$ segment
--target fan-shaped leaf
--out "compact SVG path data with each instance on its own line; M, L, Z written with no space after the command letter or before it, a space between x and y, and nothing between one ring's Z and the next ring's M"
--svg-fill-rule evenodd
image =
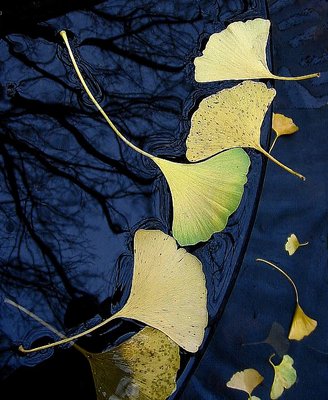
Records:
M293 134L299 130L299 127L293 122L292 118L287 117L282 114L274 113L273 112L272 121L272 128L275 132L276 136L270 148L269 152L270 154L277 140L280 136L290 135Z
M274 400L279 398L283 393L284 389L289 389L296 382L297 376L296 370L293 367L294 360L288 355L284 355L283 359L279 365L275 365L271 360L273 356L270 357L269 361L274 369L274 380L271 389L270 398Z
M288 238L286 243L285 245L285 249L291 257L297 250L299 247L308 245L308 242L302 243L300 243L296 235L295 234L291 234Z
M317 327L317 321L311 318L305 314L303 310L297 302L288 338L291 340L296 340L300 341L306 336L310 335Z
M20 349L25 352L30 352L52 347L75 340L92 332L117 318L126 318L135 319L162 331L184 349L190 352L196 352L203 341L205 328L208 320L207 307L207 293L204 275L201 262L195 257L182 248L178 249L175 240L171 237L158 230L138 230L135 235L134 246L135 262L131 290L129 298L123 308L114 315L95 326L81 333L57 342L31 349Z
M211 35L205 48L202 56L196 58L194 62L195 66L195 78L197 82L204 82L230 80L261 79L260 78L291 80L305 79L319 76L319 74L313 74L296 77L283 77L277 76L271 73L268 67L266 57L266 51L271 21L258 18L244 22L240 21L231 23L228 27L219 33L215 33Z
M257 370L251 368L238 372L236 372L227 383L227 387L239 390L244 391L251 397L252 391L265 379L261 376Z
M173 235L181 246L196 244L201 241L207 241L213 233L221 231L226 227L229 216L238 208L244 191L244 186L247 181L247 175L250 162L248 155L241 149L232 149L200 163L188 164L181 164L157 158L153 159L162 171L169 185L173 202Z
M261 128L265 115L276 93L274 89L269 89L264 83L251 81L245 81L233 87L220 91L202 100L198 108L192 116L190 132L186 142L187 146L187 158L191 161L197 161L202 160L226 149L237 147L255 148L277 164L291 173L303 179L304 177L284 165L263 149L260 142Z

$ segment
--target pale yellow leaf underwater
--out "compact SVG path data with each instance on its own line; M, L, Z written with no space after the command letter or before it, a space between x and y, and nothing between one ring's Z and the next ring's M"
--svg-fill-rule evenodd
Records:
M195 80L198 82L205 82L231 80L262 79L260 78L290 80L305 79L319 76L319 74L314 74L297 77L283 77L277 76L271 73L267 64L266 51L270 28L270 21L265 19L257 18L252 20L233 22L225 29L220 32L211 35L201 57L195 57L194 63L195 65Z
M140 229L135 233L134 242L134 267L131 290L127 301L120 311L92 328L68 338L46 345L30 349L19 348L24 352L31 352L49 348L73 341L88 334L118 318L126 318L135 319L162 331L186 351L197 352L203 340L206 326L208 322L206 281L201 262L195 257L182 248L178 248L174 238L158 230L146 230Z
M284 389L288 389L295 384L297 377L296 371L293 367L294 360L288 355L284 355L283 359L279 365L275 365L271 360L273 356L270 357L269 361L274 369L274 380L272 385L270 394L270 398L274 400L279 398L283 393Z

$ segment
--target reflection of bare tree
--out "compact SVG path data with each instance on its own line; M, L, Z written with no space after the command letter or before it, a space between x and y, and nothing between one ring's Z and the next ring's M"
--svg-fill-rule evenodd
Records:
M65 15L31 28L28 35L20 35L21 27L11 28L12 34L2 37L0 44L0 70L4 96L0 104L1 121L0 139L0 290L7 296L18 297L23 293L33 303L38 302L51 311L49 320L56 320L65 327L80 323L102 310L99 300L109 308L114 307L126 298L131 269L124 269L119 261L122 253L127 253L126 241L132 227L153 218L170 228L170 202L168 193L152 184L159 173L154 166L117 140L82 91L63 46L59 45L55 33L64 28L69 29L78 62L89 85L104 108L122 131L138 146L155 154L173 158L184 158L184 138L187 132L190 111L200 97L214 90L205 87L197 92L191 74L191 60L196 55L201 33L214 31L220 10L228 15L230 7L213 0L153 1L139 0L133 2L118 0L104 2L93 9ZM74 319L76 308L83 309L78 318ZM163 201L158 205L158 192ZM106 293L99 293L100 289L105 288Z

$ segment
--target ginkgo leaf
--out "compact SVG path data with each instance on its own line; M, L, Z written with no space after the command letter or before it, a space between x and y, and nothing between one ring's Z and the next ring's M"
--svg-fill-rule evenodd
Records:
M285 249L289 254L290 256L294 254L297 250L299 247L308 245L308 242L302 243L300 243L296 235L295 234L291 234L288 238L286 243L285 245Z
M305 314L303 310L297 302L295 310L288 338L291 340L295 340L299 341L303 339L304 337L309 335L316 329L317 325L317 321L311 318Z
M153 159L162 171L168 183L171 192L173 204L173 235L181 246L192 245L202 241L207 241L213 233L221 231L226 227L229 216L238 208L242 197L250 163L248 155L241 149L232 149L199 163L187 164L181 164L157 158Z
M102 353L92 353L82 350L82 352L87 358L90 364L97 394L97 400L119 399L126 400L164 400L174 392L176 388L176 375L180 365L179 346L161 332L153 328L145 327L144 329L120 345Z
M180 367L180 357L178 345L160 331L150 327L146 327L139 332L119 345L101 353L88 352L76 344L72 345L87 358L91 368L98 400L118 399L127 400L164 400L176 390L176 378L177 372ZM62 338L66 338L63 334L29 310L9 299L5 299L5 302L17 308Z
M284 271L276 265L269 261L262 259L257 259L256 261L263 262L271 266L276 270L282 274L291 284L294 290L296 303L296 306L291 326L288 338L291 340L302 340L306 336L307 336L314 331L317 325L317 321L311 318L305 314L299 303L299 297L298 290L295 283L289 275Z
M207 303L207 290L202 265L198 258L190 254L183 248L178 249L175 240L170 236L158 230L140 230L136 232L134 240L134 270L129 298L120 311L92 328L68 338L32 349L25 349L21 347L21 351L30 352L57 346L79 338L92 332L117 318L126 318L135 319L162 331L180 346L190 352L196 352L203 341L205 328L208 322Z
M287 167L277 160L262 147L260 142L261 128L265 115L276 93L273 88L268 88L264 83L251 81L245 81L233 87L220 91L202 100L198 108L192 116L190 132L186 142L187 148L187 159L194 162L205 159L217 153L227 149L236 147L255 148L274 162L289 172L304 180L304 177L296 172Z
M270 397L272 399L278 399L283 393L284 389L289 389L296 382L297 376L296 370L293 367L294 360L288 355L284 355L283 359L279 365L275 365L271 360L274 355L272 355L269 360L270 363L274 369L274 380L271 388Z
M319 77L319 73L295 77L283 77L277 76L271 73L267 64L266 55L266 50L270 28L270 21L259 18L251 20L234 22L221 32L212 34L209 39L201 57L196 57L194 61L195 67L195 80L198 82L205 82L231 80L260 79L260 78L288 80L295 80Z
M276 136L270 148L269 152L270 154L277 140L280 136L289 135L293 134L299 130L299 127L294 123L293 119L278 113L273 113L272 120L272 128L275 132Z
M277 353L281 357L287 353L290 344L288 339L284 328L279 323L275 322L274 322L270 330L268 337L266 338L264 342L272 346L273 348Z
M66 45L74 67L83 87L92 101L116 134L122 140L131 148L144 156L153 160L163 173L170 187L173 203L173 235L181 246L192 245L209 239L211 235L224 229L231 214L237 209L242 197L247 174L250 162L247 154L242 151L231 151L197 165L177 163L156 157L139 148L129 141L116 127L91 93L79 69L69 44L66 33L62 30L61 34Z
M227 383L227 387L243 391L245 391L248 395L250 399L253 391L264 379L262 375L260 375L258 371L254 369L250 368L239 372L236 372Z

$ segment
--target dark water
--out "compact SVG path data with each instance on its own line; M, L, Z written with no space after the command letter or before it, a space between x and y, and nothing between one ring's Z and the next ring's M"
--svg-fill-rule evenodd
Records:
M16 19L14 3L3 6L0 45L1 103L0 152L1 171L0 184L1 189L0 212L1 224L0 257L1 323L0 366L2 378L1 391L7 399L34 398L95 399L92 377L87 364L74 349L51 350L23 356L17 352L17 345L23 343L26 347L46 342L55 335L2 302L8 296L23 305L69 336L116 312L126 301L131 284L133 234L139 228L159 229L171 233L171 201L164 178L155 166L116 138L81 89L58 34L61 29L67 29L79 64L96 97L117 125L131 141L152 154L183 162L190 118L201 99L231 83L198 85L193 78L193 59L200 52L208 36L235 20L266 16L265 3L255 1L118 1L90 2L82 9L76 9L68 2L49 2L43 8L37 2L32 9L27 1ZM243 200L224 232L217 234L207 243L192 247L190 251L202 260L207 280L209 321L204 347L194 356L182 353L183 362L178 381L179 390L172 397L179 397L200 357L206 348L216 323L220 318L227 298L240 266L252 226L261 187L263 167L262 156L250 150L252 164ZM131 321L118 321L111 324L108 328L80 341L85 348L96 351L113 344L124 334L137 331L141 326ZM268 116L262 131L263 145L267 145L270 121Z

